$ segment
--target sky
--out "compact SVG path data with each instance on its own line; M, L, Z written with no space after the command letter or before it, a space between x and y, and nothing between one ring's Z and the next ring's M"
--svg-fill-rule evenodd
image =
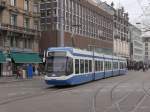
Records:
M148 9L147 7L150 2L150 0L102 0L100 1L105 1L109 4L113 1L115 6L115 7L119 7L124 6L125 10L125 11L129 13L129 21L133 24L137 23L138 22L142 22L140 21L144 19L144 22L145 20L144 18L146 17L146 19L149 18L150 14L146 14L146 12L145 10L149 10ZM146 16L144 15L148 15ZM144 14L143 12L144 11Z

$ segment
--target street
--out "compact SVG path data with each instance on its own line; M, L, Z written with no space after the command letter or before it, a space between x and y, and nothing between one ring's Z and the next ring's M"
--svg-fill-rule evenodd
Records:
M137 71L132 71L127 74L127 75L109 78L89 83L82 85L70 87L61 88L51 87L47 86L42 79L19 82L16 82L0 84L0 112L150 112L150 71L145 72Z

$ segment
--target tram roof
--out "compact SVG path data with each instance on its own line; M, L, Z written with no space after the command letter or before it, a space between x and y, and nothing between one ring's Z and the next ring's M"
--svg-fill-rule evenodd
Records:
M75 53L87 55L93 55L93 52L91 51L84 50L76 48L70 47L52 47L47 49L49 50L47 51L68 51L72 53L72 54ZM102 54L95 52L94 51L94 56L103 57L116 59L125 60L125 58L115 56Z

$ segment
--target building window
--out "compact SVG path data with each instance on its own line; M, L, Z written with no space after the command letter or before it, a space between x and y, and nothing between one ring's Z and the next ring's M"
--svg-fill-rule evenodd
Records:
M10 38L10 43L11 47L15 47L15 38L13 37Z
M148 52L145 52L145 55L148 55Z
M34 29L37 30L39 29L38 21L34 21Z
M12 6L16 6L16 0L10 0L11 7Z
M29 18L24 18L24 26L25 28L29 28L30 26L29 27L30 22Z
M29 11L29 0L24 0L24 10Z
M11 14L10 20L10 24L14 26L17 26L17 15L13 14Z
M33 41L32 39L28 39L28 48L31 49L32 49Z
M28 48L28 43L27 39L24 39L24 48Z

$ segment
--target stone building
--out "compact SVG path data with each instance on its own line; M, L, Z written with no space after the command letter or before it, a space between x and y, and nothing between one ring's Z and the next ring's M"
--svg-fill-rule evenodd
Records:
M120 8L115 10L114 19L114 42L113 40L114 44L113 43L114 47L113 45L114 50L113 48L114 55L121 56L127 58L129 58L129 54L130 50L129 51L130 44L129 29L129 20L128 13L125 13L124 8Z
M143 62L144 60L144 44L142 38L142 33L140 29L135 26L131 24L129 24L129 32L131 41L130 42L130 60L132 61L139 62Z
M103 8L95 2L91 0L45 0L40 3L41 21L42 37L40 41L40 51L42 52L48 48L48 47L65 46L71 46L82 49L90 49L91 47L95 47L98 52L104 52L112 53L113 47L113 14L108 13L105 9L104 11Z
M6 76L6 75L10 75L14 74L11 72L14 71L16 67L16 65L20 65L24 63L33 63L37 61L35 59L34 61L35 56L37 58L40 58L34 53L38 53L39 51L39 44L38 46L40 36L39 27L39 17L40 17L36 10L37 10L37 7L34 6L34 4L33 0L0 0L0 59L0 74ZM34 62L30 62L29 59L31 59L32 57L33 61ZM3 56L3 60L2 58ZM4 58L5 56L5 60Z
M145 63L149 64L150 66L150 32L145 32L142 36L144 44L144 59Z

